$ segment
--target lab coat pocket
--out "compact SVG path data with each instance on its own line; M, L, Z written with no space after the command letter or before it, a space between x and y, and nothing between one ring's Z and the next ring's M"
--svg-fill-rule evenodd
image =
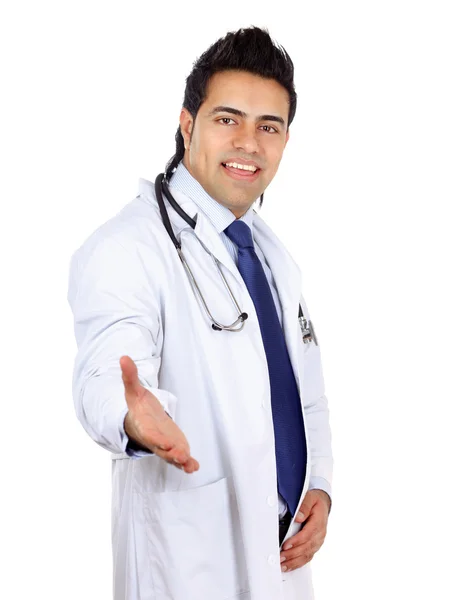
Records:
M244 553L235 493L231 476L206 485L191 489L157 493L147 492L144 505L145 523L152 577L156 600L226 600L239 597L243 600L249 599Z

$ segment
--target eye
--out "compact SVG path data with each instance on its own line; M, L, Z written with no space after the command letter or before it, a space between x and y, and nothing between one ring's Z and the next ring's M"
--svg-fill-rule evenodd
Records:
M270 131L265 131L268 133L279 133L277 129L274 127L268 125L264 125L260 127L264 127L269 128ZM218 122L232 121L234 124L235 122L232 118L224 117L220 119L218 119ZM225 124L227 123L222 123Z
M273 130L273 132L278 133L277 129L268 125L265 125L261 127L268 127L268 128Z

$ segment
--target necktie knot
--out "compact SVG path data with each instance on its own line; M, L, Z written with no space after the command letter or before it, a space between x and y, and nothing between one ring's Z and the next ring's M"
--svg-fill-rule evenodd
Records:
M254 246L252 234L250 227L243 221L237 219L230 224L224 231L227 236L240 248L245 248L249 247L254 249Z

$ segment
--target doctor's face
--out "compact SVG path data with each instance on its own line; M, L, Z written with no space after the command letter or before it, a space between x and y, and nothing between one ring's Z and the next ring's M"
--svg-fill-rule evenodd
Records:
M231 210L237 218L243 215L265 190L275 175L290 133L286 131L289 107L289 94L276 80L262 78L250 73L239 71L225 71L212 76L208 84L206 100L202 103L195 120L184 107L180 116L180 126L186 147L183 163L191 174L214 199ZM241 168L246 165L257 167L255 172Z

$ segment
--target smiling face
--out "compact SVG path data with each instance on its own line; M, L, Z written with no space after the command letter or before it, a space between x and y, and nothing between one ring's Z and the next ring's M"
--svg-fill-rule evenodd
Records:
M242 216L267 187L274 177L290 134L287 128L289 105L289 95L286 89L273 79L264 79L251 73L231 70L214 74L208 83L206 100L202 103L194 121L188 110L183 107L180 117L180 127L185 143L184 165L190 173L214 199L231 210L237 218ZM254 173L231 166L225 167L226 163L241 165L251 164L260 168Z

